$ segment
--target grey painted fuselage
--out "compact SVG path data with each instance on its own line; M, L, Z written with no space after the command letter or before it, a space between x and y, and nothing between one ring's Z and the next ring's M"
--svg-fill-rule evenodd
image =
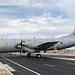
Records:
M25 46L21 49L28 52L36 52L36 48L34 47L39 47L37 46L43 44L47 42L51 42L58 41L58 43L54 44L54 45L47 48L47 50L52 50L56 49L54 48L55 46L57 50L58 48L58 50L68 48L74 46L75 46L75 28L74 30L70 35L58 38L38 38L32 39L34 38L30 39L32 38L28 39L22 39L23 40L25 40L25 45L28 47L25 47ZM18 50L15 46L17 45L18 42L19 44L21 41L21 39L5 39L1 39L0 42L0 52L14 52L21 51L20 47ZM34 48L35 48L35 49L34 50ZM37 50L37 52L38 52L38 51Z

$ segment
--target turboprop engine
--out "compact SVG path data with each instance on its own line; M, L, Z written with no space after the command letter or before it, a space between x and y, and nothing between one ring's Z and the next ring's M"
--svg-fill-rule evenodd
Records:
M24 50L32 53L36 52L35 51L35 50L30 48L24 47L26 49Z

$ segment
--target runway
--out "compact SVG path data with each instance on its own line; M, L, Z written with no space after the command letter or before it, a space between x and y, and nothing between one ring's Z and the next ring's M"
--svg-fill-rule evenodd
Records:
M3 64L7 64L12 67L15 71L11 72L15 75L75 75L75 60L65 60L67 59L63 60L65 59L60 60L62 59L57 59L58 57L62 58L66 58L73 59L75 58L75 56L66 56L52 55L42 55L42 58L37 58L34 56L33 56L30 58L29 58L24 55L20 55L16 56L14 53L13 55L5 54L6 55L2 55L2 58L1 56L0 60Z

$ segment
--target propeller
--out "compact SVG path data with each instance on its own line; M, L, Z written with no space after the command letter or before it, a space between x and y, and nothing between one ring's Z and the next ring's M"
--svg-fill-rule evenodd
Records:
M22 40L22 34L21 36L21 42L17 44L17 49L21 49L20 56L22 54L23 46L25 46L25 40Z
M17 43L17 45L15 46L17 49L21 49L23 47L21 45Z
M22 49L24 45L25 47L26 45L25 44L25 40L22 40L22 34L21 37L21 42L19 43L16 44L18 45L14 46L18 49Z
M23 46L27 46L25 44L25 40L21 40L21 42L16 44L18 45L16 46L18 49L22 49Z

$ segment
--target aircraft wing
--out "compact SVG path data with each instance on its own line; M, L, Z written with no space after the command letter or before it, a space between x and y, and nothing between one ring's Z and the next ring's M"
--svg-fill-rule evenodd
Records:
M26 46L26 47L36 50L46 50L50 47L56 44L57 43L59 42L57 41L55 42L48 42L40 44L36 46Z
M56 44L57 43L59 42L47 42L45 43L44 43L40 45L36 46L40 49L43 50L45 50L50 47Z
M47 42L39 44L36 46L31 46L24 44L17 44L20 45L30 50L31 49L35 50L37 52L41 51L39 50L44 50L45 51L50 47L56 44L57 42L58 44L58 41L55 41L51 42Z
M40 52L40 50L44 50L45 54L46 52L46 50L50 47L56 44L57 43L58 43L58 41L56 42L48 42L41 44L35 47L32 47L30 48L36 50L36 52Z

